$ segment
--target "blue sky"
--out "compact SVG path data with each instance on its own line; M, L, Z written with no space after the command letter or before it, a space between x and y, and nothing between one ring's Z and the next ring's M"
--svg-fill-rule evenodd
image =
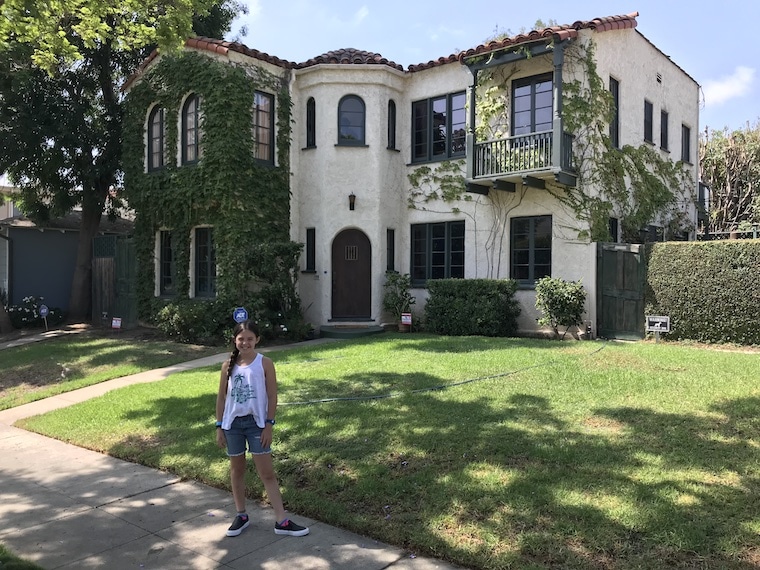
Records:
M249 8L249 14L235 21L229 39L238 39L248 46L289 61L302 62L331 50L350 48L375 52L403 66L425 62L479 45L498 31L508 31L514 34L534 29L537 20L562 24L599 17L638 12L638 30L701 85L700 131L743 128L748 123L754 127L760 122L760 43L751 31L760 21L760 3L756 0L726 0L701 3L682 0L547 0L539 1L469 0L380 0L373 2L334 0L242 0ZM246 34L241 36L241 26L246 26Z

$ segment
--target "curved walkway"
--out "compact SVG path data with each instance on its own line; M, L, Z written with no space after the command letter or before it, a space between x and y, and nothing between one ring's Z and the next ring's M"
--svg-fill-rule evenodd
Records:
M220 363L228 356L228 352L91 386L0 412L0 542L17 555L48 569L85 569L106 567L110 570L133 569L259 569L320 570L325 569L366 570L456 570L456 566L433 559L420 557L395 547L295 514L300 522L310 525L311 533L303 539L274 535L272 508L249 503L252 524L240 537L225 537L234 509L231 493L128 462L13 427L14 421L80 402L130 384L157 381L179 371ZM34 342L46 336L30 335L11 342ZM331 342L328 338L301 344Z

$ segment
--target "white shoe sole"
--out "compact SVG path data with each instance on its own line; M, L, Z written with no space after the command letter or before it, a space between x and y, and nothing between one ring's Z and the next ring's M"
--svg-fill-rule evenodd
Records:
M235 530L227 530L226 535L226 536L231 537L237 536L241 534L243 530L247 528L250 524L250 520L249 520L240 527L239 529Z
M283 530L275 528L274 532L278 535L285 535L297 537L304 536L309 534L309 529L305 528L300 531L295 531Z

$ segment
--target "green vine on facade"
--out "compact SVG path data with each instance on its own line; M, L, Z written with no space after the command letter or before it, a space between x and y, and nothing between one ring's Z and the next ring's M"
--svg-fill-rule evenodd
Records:
M564 81L562 115L565 131L574 134L574 158L578 177L576 187L567 187L552 183L547 184L547 190L572 212L579 224L573 229L581 240L610 241L609 218L619 218L623 241L640 242L640 230L655 221L663 222L669 234L693 230L692 225L681 206L687 202L695 200L695 187L682 163L666 159L650 144L613 148L609 135L609 126L614 114L614 104L611 94L598 74L594 56L595 44L591 40L585 45L575 43L565 49L565 75L583 78ZM477 121L474 132L479 142L510 137L510 79L521 70L520 64L514 62L501 66L479 70L476 92ZM422 166L409 176L412 187L409 198L410 207L419 207L436 198L449 202L459 198L456 194L435 188L436 177L430 167ZM497 220L492 225L487 243L495 252L506 228L510 212L519 205L523 192L505 196L493 192L487 197ZM548 70L552 69L552 54L544 54L530 58L530 51L523 46L513 49ZM445 181L449 170L446 166L439 177Z
M595 47L592 40L585 46L575 44L566 51L566 68L572 71L574 65L580 65L585 82L578 80L565 82L563 86L563 119L566 130L575 135L574 155L579 183L574 187L550 190L557 199L571 209L579 220L587 222L589 229L579 228L579 238L594 241L607 241L611 239L608 223L610 216L619 217L623 241L635 243L640 240L640 231L648 224L659 219L671 234L692 230L693 226L680 206L680 202L695 201L695 189L682 162L665 159L651 144L645 143L638 146L626 145L620 148L614 147L609 136L609 126L614 116L614 104L611 94L598 74L594 56ZM592 186L598 192L592 195L584 190Z
M195 52L185 52L175 56L164 56L140 78L128 94L123 148L125 169L124 177L125 195L136 213L135 240L140 270L137 283L138 305L141 318L150 319L168 299L155 299L154 251L157 231L164 229L172 231L174 300L188 300L190 289L191 232L198 226L212 226L216 261L216 292L218 301L237 304L256 297L273 310L301 314L296 289L297 264L302 246L289 240L290 208L289 165L292 102L287 87L287 77L280 78L254 65L229 64ZM276 96L276 165L265 164L254 159L252 126L255 89L271 93ZM178 165L179 145L178 123L184 98L191 93L199 95L202 102L202 157L195 165ZM165 108L166 167L154 172L145 172L145 127L148 114L154 104Z
M464 160L457 160L453 161L444 161L433 167L426 165L415 168L407 177L411 186L407 201L409 208L428 211L428 206L431 202L440 201L450 204L460 201L472 201L472 197L466 193L465 178L463 173L464 167ZM451 208L450 213L460 213L461 209L455 206Z

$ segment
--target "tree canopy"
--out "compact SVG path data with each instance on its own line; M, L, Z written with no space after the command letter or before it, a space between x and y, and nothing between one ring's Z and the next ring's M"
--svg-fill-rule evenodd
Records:
M725 232L749 230L752 225L760 225L760 123L753 126L731 132L726 129L719 131L706 130L700 138L700 166L702 182L710 188L709 218L708 232Z
M206 16L215 0L178 0L150 2L143 0L122 0L115 2L96 0L6 0L0 6L0 49L5 49L14 43L24 44L32 47L31 59L37 67L53 72L63 62L70 64L87 59L90 51L107 44L114 51L129 52L151 45L158 45L165 49L178 49L192 32L194 15Z
M122 0L115 2L96 0L6 0L0 7L0 168L21 191L19 208L37 224L81 206L82 215L76 264L68 310L71 320L83 320L89 318L92 239L97 232L103 212L117 207L121 162L122 96L118 88L155 46L162 50L177 50L197 27L201 34L223 37L235 16L246 9L237 0L174 0L170 1Z

